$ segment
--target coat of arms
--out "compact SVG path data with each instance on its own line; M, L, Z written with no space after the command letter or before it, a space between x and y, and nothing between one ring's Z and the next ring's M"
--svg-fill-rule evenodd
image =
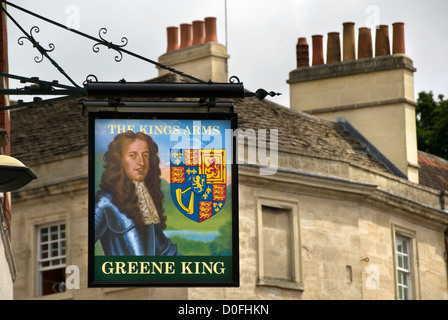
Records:
M223 208L226 198L226 177L225 150L207 149L170 149L170 177L171 193L172 199L175 205L182 214L194 221L201 222L210 218L216 214Z

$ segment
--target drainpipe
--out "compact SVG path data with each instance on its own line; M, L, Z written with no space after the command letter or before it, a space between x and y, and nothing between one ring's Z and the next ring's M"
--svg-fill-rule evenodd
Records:
M445 204L445 197L447 194L448 193L444 190L440 190L440 202L441 210L444 211L446 209Z
M448 275L448 229L447 229L444 234L445 238L445 261L447 265L447 277ZM440 190L440 200L441 210L444 211L446 210L445 203L445 195L448 193L444 190Z
M448 228L445 232L445 251L446 249L445 254L445 259L447 266L447 277L448 275ZM448 282L448 279L447 280Z

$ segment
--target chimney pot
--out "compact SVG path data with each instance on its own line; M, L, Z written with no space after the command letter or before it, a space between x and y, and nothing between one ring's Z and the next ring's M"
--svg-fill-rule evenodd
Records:
M309 46L306 38L299 38L296 47L296 51L297 67L305 67L303 66L309 67Z
M355 23L351 22L347 22L343 23L343 61L355 60L356 59L355 38L355 28L354 30Z
M405 54L405 38L404 27L404 23L400 22L399 22L393 24L393 54Z
M327 64L340 62L341 60L341 50L340 43L339 32L330 32L328 33L327 44Z
M205 25L205 42L217 42L217 33L216 18L214 17L208 17L204 19Z
M168 52L179 49L179 44L178 27L167 27L167 52Z
M192 25L187 23L185 23L180 25L180 33L181 35L180 48L183 48L188 47L192 45Z
M373 56L372 37L371 33L371 29L366 27L361 27L363 28L359 28L358 45L358 59L372 58Z
M196 20L197 21L193 21L192 26L193 24L193 40L192 44L195 45L204 43L205 37L204 21Z
M319 65L324 64L323 47L323 36L321 35L313 35L312 38L313 53L312 60L312 65Z
M379 56L390 55L390 47L389 34L389 30L387 25L381 25L376 29L375 56L377 57Z

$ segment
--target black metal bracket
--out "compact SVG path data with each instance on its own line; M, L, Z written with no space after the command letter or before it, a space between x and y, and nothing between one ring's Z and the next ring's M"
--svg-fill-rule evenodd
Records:
M156 82L152 83L130 82L122 82L88 82L84 85L86 92L86 97L105 98L112 96L117 97L163 98L245 98L244 88L242 83L162 83Z

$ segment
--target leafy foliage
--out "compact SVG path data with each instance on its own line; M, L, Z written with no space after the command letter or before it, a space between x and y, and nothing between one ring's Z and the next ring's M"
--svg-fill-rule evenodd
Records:
M233 223L229 222L220 227L219 229L220 235L214 239L214 241L210 243L210 251L214 254L212 255L221 256L231 256L232 254L232 224Z
M210 250L209 243L201 241L191 240L175 236L170 238L172 242L176 244L178 246L178 250L182 255L187 256L207 256L211 254Z
M195 240L191 240L176 236L170 237L171 241L177 245L179 251L182 255L199 256L232 256L232 226L231 221L222 225L219 229L219 234L213 241L209 242Z
M419 150L427 152L443 158L448 159L448 100L444 100L444 95L439 95L437 101L434 99L432 91L428 93L424 92L420 92L417 102L418 104L416 108L417 122L417 141Z

